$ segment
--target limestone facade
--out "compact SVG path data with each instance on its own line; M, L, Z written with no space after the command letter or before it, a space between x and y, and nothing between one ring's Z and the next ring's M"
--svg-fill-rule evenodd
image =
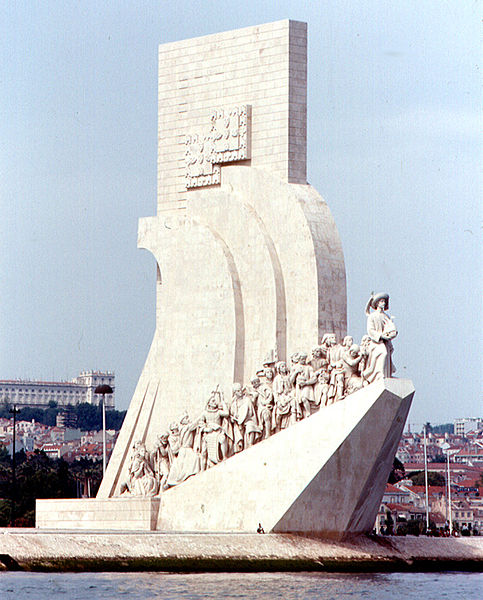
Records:
M138 246L149 250L157 260L156 329L153 342L100 491L100 499L119 494L121 482L127 478L131 449L136 440L152 447L159 435L186 410L194 417L217 383L228 398L234 381L246 386L269 353L287 361L287 353L317 346L324 332L334 332L340 341L346 334L346 286L343 253L336 227L325 200L306 182L306 97L307 31L305 23L284 21L160 46L159 97L158 215L140 220Z
M210 113L215 109L246 105L252 106L251 166L273 173L285 182L306 184L306 102L307 68L307 23L285 20L277 22L165 44L159 47L158 178L158 212L174 208L179 209L185 208L191 197L185 186L185 139L210 125Z

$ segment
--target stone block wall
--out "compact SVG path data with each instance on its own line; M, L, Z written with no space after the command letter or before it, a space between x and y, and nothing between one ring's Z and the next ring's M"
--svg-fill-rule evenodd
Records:
M185 188L185 137L200 131L204 123L207 128L212 109L248 104L252 106L252 132L251 159L247 164L268 171L289 183L306 183L306 125L307 27L305 23L286 20L273 23L160 45L159 52L158 189L158 212L185 207L190 194Z

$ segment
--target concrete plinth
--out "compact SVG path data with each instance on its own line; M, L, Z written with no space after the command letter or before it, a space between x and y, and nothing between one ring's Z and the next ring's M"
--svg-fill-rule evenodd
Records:
M148 531L155 530L160 502L160 498L123 498L101 499L93 498L91 499L52 499L36 501L36 527L40 529L53 529L112 530L131 531L138 530Z

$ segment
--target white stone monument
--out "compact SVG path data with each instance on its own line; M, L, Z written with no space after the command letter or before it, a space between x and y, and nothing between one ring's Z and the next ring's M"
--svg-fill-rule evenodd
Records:
M151 251L157 260L156 330L151 348L96 500L37 502L37 524L41 527L210 531L254 531L260 523L266 531L316 532L337 537L371 530L414 391L410 382L384 378L377 365L384 363L386 347L371 339L362 349L346 340L346 272L340 240L327 204L306 181L307 28L306 24L289 20L162 45L159 51L158 216L140 219L138 245ZM370 364L369 344L379 349L378 361L365 385L359 365ZM320 347L318 358L309 359L304 352ZM205 406L215 386L217 399Z
M154 253L158 266L156 330L152 346L100 492L101 498L116 494L126 471L126 450L139 438L149 446L186 410L194 417L217 383L229 398L233 382L248 384L270 351L286 361L288 352L315 347L325 331L333 331L339 338L346 334L346 290L344 262L340 240L327 204L306 181L306 99L307 31L305 23L285 21L163 45L159 52L158 216L140 220L138 244Z

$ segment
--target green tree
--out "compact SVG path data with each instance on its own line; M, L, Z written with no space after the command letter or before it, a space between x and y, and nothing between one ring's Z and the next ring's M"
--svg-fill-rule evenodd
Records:
M389 536L393 534L394 524L394 519L391 514L392 513L388 512L385 519L384 523L386 528L386 532Z
M35 526L35 499L40 498L76 498L79 488L79 483L84 484L89 480L92 496L96 493L102 478L102 464L85 459L70 465L62 459L56 460L51 459L43 452L37 450L28 457L22 452L16 453L18 464L16 473L15 514L15 526ZM0 458L0 526L6 526L11 523L10 500L12 496L11 459L2 452Z
M10 456L8 451L6 447L2 446L0 446L0 464L10 465Z
M428 485L433 486L445 486L445 476L438 472L428 471ZM408 478L412 480L413 484L419 486L425 486L425 480L424 471L416 471L409 473Z
M445 423L447 424L436 425L438 426L433 426L432 431L433 433L438 434L446 434L444 433L453 434L454 432L454 425L451 423Z
M88 403L82 403L76 406L77 422L79 428L85 430L100 430L102 427L102 412L101 407L95 406Z
M77 427L83 430L94 430L98 431L102 429L102 406L95 406L88 403L81 403L77 405L59 408L55 401L50 401L48 408L24 407L18 411L17 420L34 421L50 426L55 426L58 414L67 410L76 416ZM106 411L106 429L120 430L127 411L119 411L112 409ZM8 404L0 404L0 417L7 418L11 418L10 408Z
M396 456L393 462L393 466L388 479L388 483L393 484L405 478L405 470L404 465Z
M4 398L0 404L0 418L9 419L13 416L11 414L10 411L11 407L8 398Z
M0 499L0 526L4 527L9 525L10 521L11 513L11 504L9 499Z
M124 420L127 411L110 410L106 412L106 428L116 430L116 431L120 430Z
M421 520L415 519L410 519L407 524L407 532L409 535L413 535L418 536L423 532L424 528L424 524Z

